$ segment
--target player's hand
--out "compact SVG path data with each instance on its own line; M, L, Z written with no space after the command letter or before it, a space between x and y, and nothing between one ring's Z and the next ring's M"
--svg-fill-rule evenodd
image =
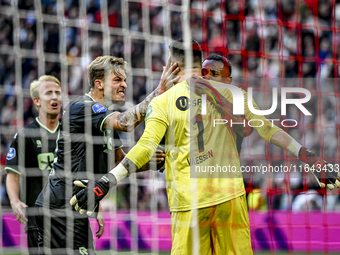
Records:
M165 155L165 154L163 150L157 149L155 153L150 160L151 163L153 161L154 162L155 160L157 165L163 163L164 165Z
M155 89L161 94L163 93L172 87L173 85L177 83L180 78L181 77L176 75L180 70L177 63L175 63L171 64L170 56L167 61L167 62L166 66L163 67L163 71L161 77L161 79L157 88Z
M241 136L246 137L250 135L253 131L247 120L244 115L234 115L232 111L233 107L233 104L225 98L206 80L198 76L193 74L188 82L189 86L194 86L195 93L199 95L205 94L207 96L207 100L214 105L216 110L220 113L222 118L228 121L232 121L232 123L240 123L232 125L233 130ZM231 127L231 124L225 124L229 127Z
M157 149L155 153L150 160L149 163L150 166L154 165L156 162L156 170L160 170L164 165L165 161L165 152L163 150Z
M152 157L149 162L144 165L140 168L140 171L155 170L159 170L164 166L165 160L165 154L163 150L157 149L155 153ZM156 169L155 169L155 165L156 165Z
M232 114L233 104L224 98L226 100L223 100L223 105L222 102L222 97L223 97L208 81L194 74L187 80L187 81L189 85L194 87L196 95L200 95L205 94L207 97L207 101L214 104L216 109L220 114L221 114L223 118L229 120L234 118L236 117Z
M25 216L25 211L24 211L28 206L24 203L19 200L15 202L11 202L11 205L12 209L17 221L22 224L26 224L28 220Z
M103 235L104 231L105 222L104 219L102 211L100 204L99 205L99 210L97 216L98 230L96 232L96 237L99 238Z
M188 79L187 78L187 83L195 87L195 92L199 95L207 93L202 89L204 89L209 90L210 92L211 88L211 84L205 79L195 74L191 74L193 75Z
M83 189L76 194L71 198L70 203L74 207L76 211L78 211L82 214L86 212L88 216L91 216L97 207L99 203L105 196L109 192L110 188L116 185L117 183L115 176L109 173L105 175L100 179L96 182L80 181L74 181L74 184L79 187L83 187Z
M313 174L321 188L324 188L326 185L328 189L333 190L335 186L336 188L340 188L340 183L338 179L338 173L333 169L332 165L327 163L327 162L316 157L314 153L310 150L304 147L301 147L298 158L309 166L309 171Z
M157 165L156 167L158 171L162 173L163 171L164 173L165 167L164 168L165 160L165 152L162 150L157 150L155 154L156 154L157 160Z
M199 95L206 94L207 94L207 97L208 101L216 100L214 99L210 97L210 96L207 92L211 93L210 94L214 93L215 90L210 83L206 80L194 74L189 78L189 82L187 79L188 84L189 84L195 88L195 93Z

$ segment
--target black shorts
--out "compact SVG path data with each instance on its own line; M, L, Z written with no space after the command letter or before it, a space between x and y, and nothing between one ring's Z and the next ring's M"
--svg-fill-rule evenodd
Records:
M26 208L26 218L28 219L28 223L27 221L25 229L27 236L27 241L29 250L29 254L32 255L38 254L38 228L36 223L35 214L36 216L38 212L38 208L36 207L30 207Z
M73 212L73 217L65 217L64 210L56 210L39 207L39 212L36 216L36 220L38 227L39 236L38 238L39 254L67 254L66 248L74 249L73 254L96 254L94 250L94 241L88 218L79 214L78 212ZM72 226L73 232L67 229L67 224Z
M38 230L36 229L34 230L28 230L26 231L27 235L27 239L29 252L30 255L34 255L39 254L38 251Z

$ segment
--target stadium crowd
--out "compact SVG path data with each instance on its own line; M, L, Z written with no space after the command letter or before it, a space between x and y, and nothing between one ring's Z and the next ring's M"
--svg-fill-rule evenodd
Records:
M35 6L36 1L18 0L18 7L20 16L18 20L8 12L0 11L0 125L2 130L0 134L1 150L1 201L3 205L8 205L4 182L5 176L4 167L7 153L11 140L19 125L25 125L31 122L37 114L27 92L29 84L38 77L43 64L45 74L55 76L62 80L62 64L67 66L67 92L70 97L83 94L88 88L85 72L88 65L95 57L103 55L106 50L104 46L106 32L101 25L106 22L110 30L110 38L109 53L117 57L124 57L131 65L133 90L130 104L135 104L143 99L147 93L148 84L154 85L159 77L167 57L165 39L159 40L163 36L169 36L173 39L183 38L181 13L171 10L168 21L165 6L130 2L123 6L120 0L108 1L107 12L108 16L103 19L103 8L99 0L86 0L86 7L76 0L66 0L61 8L55 0L41 0L41 6ZM190 24L192 37L200 43L207 56L212 53L219 53L229 58L232 64L232 76L235 82L246 89L248 85L255 89L254 99L262 110L271 107L265 98L272 96L267 90L282 85L282 80L277 78L286 78L283 83L293 86L302 86L311 92L312 98L305 106L313 116L303 116L296 107L288 107L286 119L295 119L299 124L296 128L284 128L291 136L316 152L323 153L323 157L330 163L339 163L338 152L338 124L339 112L335 109L339 104L339 82L333 79L339 76L340 66L335 64L340 58L340 33L333 32L331 28L340 27L340 1L336 0L334 7L331 0L319 1L316 9L312 7L313 0L282 0L279 5L276 0L258 1L245 0L245 7L240 6L239 1L223 1L217 0L204 2L196 0L191 2ZM314 181L303 181L301 173L288 177L277 173L272 179L262 175L245 176L249 202L252 198L258 200L249 204L251 209L271 208L285 210L291 208L295 210L315 209L321 210L323 206L323 193L319 192ZM241 165L254 165L267 164L278 165L296 161L276 147L265 143L255 131L251 136L245 139L241 156ZM167 204L164 175L158 172L155 180L151 180L149 172L138 174L138 210L150 210L152 193L157 194L158 210L167 210ZM118 185L117 200L117 208L130 209L130 182ZM327 210L340 210L339 195L331 191L327 196ZM23 109L23 124L18 115L18 80L24 92ZM142 123L135 131L135 140L139 140L144 128ZM0 0L1 9L11 8L11 1ZM181 5L181 0L168 0L172 5ZM42 23L36 15L40 9L44 18ZM277 119L281 119L279 110L270 117ZM128 36L124 37L118 28L124 28ZM150 68L157 79L149 79ZM42 48L45 54L44 58L37 57ZM123 18L122 11L126 7L128 14ZM151 33L151 39L147 39L143 33ZM16 50L19 45L23 57ZM143 12L143 8L148 8L148 12ZM58 25L63 20L63 26Z

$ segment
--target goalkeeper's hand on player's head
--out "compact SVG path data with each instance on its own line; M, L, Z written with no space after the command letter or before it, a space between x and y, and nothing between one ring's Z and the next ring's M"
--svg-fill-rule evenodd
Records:
M314 153L310 150L304 147L301 147L298 158L309 166L309 171L313 174L321 188L323 188L327 185L327 188L331 190L335 188L334 187L338 188L340 187L340 183L338 179L338 172L333 169L332 165L323 160L320 159L316 157Z
M97 182L81 181L74 181L74 184L78 187L84 188L81 190L71 198L70 203L74 207L76 211L78 211L82 214L86 212L89 217L96 211L100 201L104 198L111 188L117 184L117 181L114 175L109 173L101 177Z

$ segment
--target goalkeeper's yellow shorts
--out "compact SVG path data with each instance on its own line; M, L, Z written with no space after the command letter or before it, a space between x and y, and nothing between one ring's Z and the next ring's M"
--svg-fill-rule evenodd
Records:
M206 254L227 255L231 254L236 255L249 255L253 254L251 246L249 223L245 194L239 197L218 205L191 211L175 212L171 212L172 240L172 255L189 255Z

